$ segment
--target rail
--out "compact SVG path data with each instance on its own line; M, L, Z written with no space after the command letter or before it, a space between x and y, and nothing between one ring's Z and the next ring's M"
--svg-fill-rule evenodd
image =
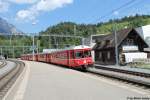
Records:
M1 62L0 66L0 70L2 68L7 64L6 61L2 60L0 62Z
M24 67L24 63L14 60L8 60L7 62L6 60L6 65L0 69L0 100L3 98L9 89L13 84L19 75L22 71ZM14 64L14 66L8 66L8 62L13 62Z
M135 68L125 67L119 67L107 66L99 65L95 64L95 68L100 69L112 71L122 73L134 75L144 77L150 77L150 70L144 69L140 69L139 71L139 68Z
M114 78L126 81L134 83L148 87L150 87L150 73L141 71L128 70L126 69L125 71L125 69L110 67L98 66L97 65L95 69L95 67L87 69L87 71L93 74L102 75L108 77Z

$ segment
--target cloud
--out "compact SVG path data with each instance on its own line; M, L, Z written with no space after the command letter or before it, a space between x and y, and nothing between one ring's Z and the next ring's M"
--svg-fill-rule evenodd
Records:
M37 12L35 12L31 10L21 10L17 13L16 17L17 15L16 20L22 20L27 22L28 21L32 21L36 19L35 17L38 15Z
M39 0L5 0L11 2L18 4L31 4L37 2Z
M37 10L40 11L50 11L56 9L56 8L60 8L67 4L70 4L74 1L72 0L42 0L35 5Z
M12 3L21 4L32 4L37 2L38 1L40 0L0 0L0 13L7 12L9 10L10 6Z
M37 2L34 4L29 8L22 10L18 11L16 15L16 19L19 20L24 20L28 21L26 20L32 21L36 20L36 17L40 15L39 14L43 12L47 12L55 10L55 9L64 7L65 5L73 3L73 0L39 0L41 1Z
M0 2L0 13L5 12L7 12L9 8L9 3L1 1Z

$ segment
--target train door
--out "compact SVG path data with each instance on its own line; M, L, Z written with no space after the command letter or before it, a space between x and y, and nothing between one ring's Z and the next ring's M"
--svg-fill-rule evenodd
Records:
M47 58L46 56L47 59L47 62L50 62L50 54L47 54Z
M68 65L71 67L75 66L74 65L74 50L69 50L68 53L69 54L68 57Z
M35 61L38 61L38 55L36 55L38 54L34 55L35 59L34 57Z
M46 54L46 59L49 64L50 60L50 53Z

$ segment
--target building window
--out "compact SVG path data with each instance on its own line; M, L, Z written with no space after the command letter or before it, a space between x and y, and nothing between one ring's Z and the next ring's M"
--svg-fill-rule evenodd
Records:
M98 42L98 46L101 46L101 42Z
M102 57L102 53L100 51L99 53L99 59L103 58Z
M110 52L107 52L107 57L109 61L110 58Z
M132 39L127 39L127 45L133 45L134 44L134 40Z
M92 43L96 43L96 40L92 40Z
M107 46L108 45L110 44L110 40L107 40L105 41Z

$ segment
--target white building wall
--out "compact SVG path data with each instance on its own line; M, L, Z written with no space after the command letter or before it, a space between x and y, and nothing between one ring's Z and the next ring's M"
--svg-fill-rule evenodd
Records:
M149 45L150 47L150 40L148 42L147 39L149 36L149 40L150 38L150 25L145 25L147 26L141 26L143 27L136 28L136 30L141 36Z
M90 47L91 48L93 48L94 47L96 43L93 43L92 36L89 37L84 40L84 45L86 45ZM93 50L91 51L92 59L95 63L95 52Z

